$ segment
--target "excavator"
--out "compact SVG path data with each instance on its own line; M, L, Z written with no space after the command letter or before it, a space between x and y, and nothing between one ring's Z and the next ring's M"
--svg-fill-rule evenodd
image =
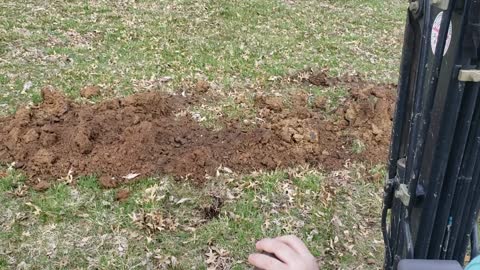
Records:
M480 19L480 0L410 0L408 7L395 112L393 116L392 136L384 192L381 225L385 247L384 270L459 270L479 254L477 219L480 206Z

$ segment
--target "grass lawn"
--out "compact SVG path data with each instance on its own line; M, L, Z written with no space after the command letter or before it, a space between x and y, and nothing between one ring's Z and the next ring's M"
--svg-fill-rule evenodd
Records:
M396 82L403 31L404 12L408 3L398 0L195 0L147 0L21 1L5 0L0 3L0 115L12 114L18 106L40 102L41 87L52 85L80 102L86 102L80 95L80 90L87 85L100 86L104 94L98 100L150 90L169 92L193 85L199 80L208 80L222 96L215 103L192 109L204 113L220 111L233 118L239 113L232 104L233 98L259 88L265 91L305 91L327 93L332 102L339 102L343 89L313 86L283 84L280 79L301 70L327 68L332 76L357 73L374 82ZM372 171L361 164L351 164L343 170L333 172L321 171L315 168L295 168L273 172L252 172L246 175L220 174L202 186L176 181L167 176L148 179L114 189L101 189L95 176L79 178L74 186L68 178L60 180L46 192L37 192L24 186L24 175L6 165L0 168L0 269L249 269L245 258L253 251L255 240L282 234L296 234L304 240L323 265L322 269L376 269L381 267L383 254L379 222L382 186L381 180L369 181L367 175L383 173L382 164ZM129 191L126 200L117 200L117 195ZM356 151L363 151L360 141Z

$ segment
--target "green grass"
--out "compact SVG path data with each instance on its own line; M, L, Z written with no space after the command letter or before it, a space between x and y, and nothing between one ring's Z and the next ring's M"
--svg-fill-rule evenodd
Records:
M359 154L365 151L366 147L366 145L359 139L355 139L352 143L352 152L356 154Z
M168 265L167 258L176 257L178 269L190 269L194 267L206 268L206 254L209 248L225 249L229 254L219 256L215 263L233 266L237 269L246 269L245 259L253 250L255 241L264 237L272 237L283 234L296 234L303 238L316 256L325 260L327 270L341 262L346 265L355 265L355 258L348 255L340 244L333 249L328 244L336 238L352 242L332 223L333 216L347 228L356 223L363 224L378 213L373 212L379 207L379 198L374 198L373 203L378 206L373 209L362 204L358 205L354 202L360 198L367 202L371 201L371 192L378 194L381 189L379 184L356 182L348 186L340 186L335 183L352 180L347 171L340 174L325 175L312 170L297 169L288 171L252 175L238 178L233 182L220 178L215 182L202 187L176 182L168 178L152 178L124 187L131 191L129 198L122 202L115 201L116 190L100 190L93 177L81 179L76 186L59 183L43 193L31 191L24 197L17 197L8 193L13 187L2 191L0 223L4 229L0 235L0 261L8 266L24 263L41 269L97 267L101 269L115 268L122 269L142 265ZM173 218L178 225L174 229L148 230L142 220L136 220L132 217L141 213L151 213ZM378 238L378 234L369 231L371 239L351 231L357 254L368 257L373 243L364 243ZM206 220L203 209L211 205L214 197L220 197L224 202L216 218Z
M276 76L283 76L292 70L300 70L306 67L329 67L332 74L340 74L358 72L373 80L394 82L396 78L405 4L399 0L379 1L295 1L291 4L283 0L229 1L131 1L127 2L53 1L42 2L32 1L3 1L0 6L0 98L4 111L22 102L39 99L35 96L44 85L52 84L73 97L78 97L80 88L90 84L102 86L109 95L122 95L152 87L167 90L175 88L185 81L192 81L200 76L216 82L225 92L234 87L252 82L261 85L267 84L269 79ZM164 76L173 76L173 83L156 83ZM31 81L31 88L23 92L23 86Z
M406 2L398 0L301 0L245 0L77 1L7 1L0 2L0 115L13 113L19 105L41 103L41 87L52 84L73 98L79 99L81 89L88 85L99 85L105 98L126 95L145 90L171 91L190 88L198 79L210 81L217 100L187 109L206 119L201 123L213 128L221 128L216 120L225 117L243 120L255 118L254 98L256 91L289 95L302 91L315 96L325 96L328 101L327 111L334 111L347 94L347 89L337 86L328 88L288 83L278 79L305 69L329 68L330 75L359 73L374 82L396 82ZM168 177L144 179L128 186L107 190L101 189L95 176L80 177L74 185L59 181L43 194L27 188L24 175L13 170L0 180L0 269L30 268L39 269L144 269L148 268L187 269L247 269L246 256L253 251L256 239L284 234L298 234L323 263L323 269L372 269L381 267L381 259L374 265L366 265L366 259L383 257L377 220L381 204L381 183L363 181L367 176L384 174L382 165L365 172L360 165L341 172L321 172L306 168L238 175L223 175L201 186L175 181ZM207 219L204 212L215 203L216 198L222 198L223 204L214 218ZM114 200L119 189L128 189L131 195L122 203ZM352 152L360 153L365 147L360 141L352 144ZM165 77L172 77L172 81L162 82Z

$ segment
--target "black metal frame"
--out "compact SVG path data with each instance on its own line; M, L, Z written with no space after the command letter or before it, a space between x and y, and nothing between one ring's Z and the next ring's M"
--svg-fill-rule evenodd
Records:
M394 119L388 169L388 179L385 187L384 206L381 225L385 243L385 269L396 269L400 259L454 259L462 264L469 244L472 248L472 255L478 254L478 244L476 224L480 202L480 106L479 83L459 81L458 77L461 70L480 69L480 0L449 0L447 9L442 10L428 0L419 0L411 3L407 17L396 108ZM430 40L434 20L438 15L443 11L435 51L431 50ZM448 35L451 35L451 43L447 44ZM387 218L390 211L390 220Z

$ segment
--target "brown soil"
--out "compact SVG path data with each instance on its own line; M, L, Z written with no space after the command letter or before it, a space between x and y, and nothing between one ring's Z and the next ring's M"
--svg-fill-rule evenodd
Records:
M118 191L115 197L115 200L118 201L122 202L123 201L127 200L130 194L130 192L126 189L122 189Z
M198 92L203 93L207 92L210 88L210 84L207 81L201 80L197 82L195 86L195 90Z
M393 85L375 85L358 79L350 80L322 78L313 81L317 84L322 80L342 85L350 89L350 95L337 111L327 117L324 110L325 100L320 99L314 100L309 110L308 95L301 93L291 97L293 108L287 108L282 100L276 97L259 96L256 101L262 121L254 127L246 126L235 120L225 120L225 128L216 131L203 127L188 114L177 114L196 97L185 98L180 95L166 95L154 92L142 93L120 99L109 100L95 105L73 103L52 88L42 89L43 102L36 107L19 109L15 115L0 119L0 163L16 162L17 166L26 172L33 184L66 176L71 169L75 176L97 174L104 187L113 187L126 180L122 177L136 172L143 176L167 174L182 178L186 177L201 182L207 175L214 176L221 165L239 173L255 170L267 170L307 164L329 170L342 168L347 160L376 164L385 162L388 149L392 113L395 94ZM353 139L360 139L366 146L366 150L358 155L351 152ZM47 185L42 182L40 189Z
M93 97L98 96L101 94L101 90L100 87L96 86L87 86L82 89L81 88L80 95L83 97L88 99Z

